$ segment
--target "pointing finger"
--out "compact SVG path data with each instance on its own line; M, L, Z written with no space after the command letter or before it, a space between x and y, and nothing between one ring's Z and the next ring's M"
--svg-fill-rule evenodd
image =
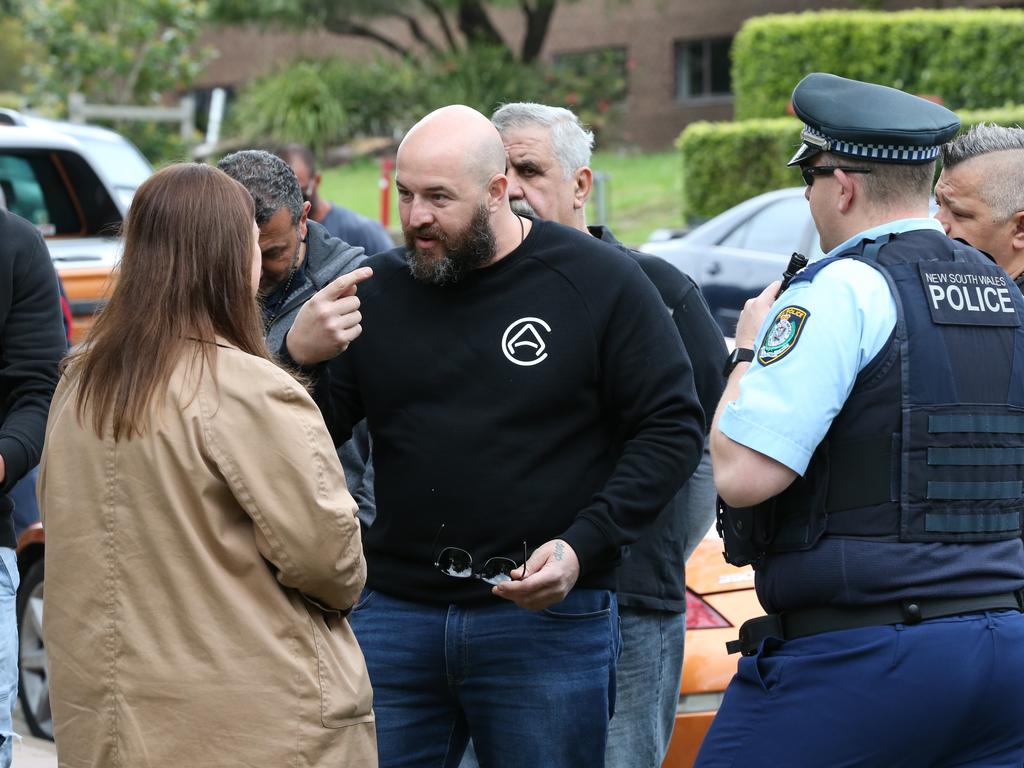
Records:
M373 274L372 269L366 267L362 267L337 278L320 290L319 295L328 300L332 301L336 299L353 293L356 286L360 283L370 278Z

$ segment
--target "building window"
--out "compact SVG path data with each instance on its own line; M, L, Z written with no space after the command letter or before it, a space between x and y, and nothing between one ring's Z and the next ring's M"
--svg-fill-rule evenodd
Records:
M705 40L677 41L675 47L676 99L680 101L709 97L730 95L731 91L730 60L729 53L732 41L731 37Z
M592 91L598 96L601 103L607 105L618 105L625 102L628 94L628 76L629 64L626 47L611 47L562 53L554 55L554 66L563 85L578 86L575 90L588 92Z

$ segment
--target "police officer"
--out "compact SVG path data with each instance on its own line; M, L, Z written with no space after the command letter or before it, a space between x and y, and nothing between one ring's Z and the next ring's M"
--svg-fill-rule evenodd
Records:
M970 246L948 239L928 213L928 194L940 145L958 132L959 120L945 108L893 89L816 72L800 82L792 95L795 112L806 124L795 156L826 257L801 271L776 300L777 283L748 303L739 321L728 381L711 433L714 474L724 504L720 522L730 560L755 563L757 595L769 615L745 623L731 649L745 654L699 756L698 766L872 766L1019 765L1024 751L1024 548L1020 537L1024 469L1024 301L1004 271Z

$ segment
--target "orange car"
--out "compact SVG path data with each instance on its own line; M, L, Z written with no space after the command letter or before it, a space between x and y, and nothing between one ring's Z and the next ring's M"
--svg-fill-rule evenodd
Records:
M674 731L663 768L689 768L695 760L701 744L723 698L725 689L736 671L739 655L727 655L725 643L737 637L739 626L748 619L764 614L754 592L754 571L748 566L739 569L726 563L723 556L722 542L712 530L698 546L686 565L687 596L686 627L683 674Z

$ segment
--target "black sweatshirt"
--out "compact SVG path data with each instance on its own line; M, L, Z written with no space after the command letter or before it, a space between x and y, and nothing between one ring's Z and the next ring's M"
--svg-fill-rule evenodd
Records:
M67 348L56 275L45 244L36 229L28 222L4 210L0 209L0 375L0 455L4 459L6 474L0 490L0 546L15 547L14 529L11 519L12 504L6 494L38 461L41 453L49 405L58 378L57 367Z
M637 543L631 545L618 570L618 606L680 613L685 611L685 554L694 548L713 520L715 492L710 476L686 480L699 485L682 488ZM728 353L722 333L697 286L692 279L661 258L630 249L618 242L607 227L590 226L591 234L616 247L635 260L658 291L692 362L697 395L705 414L708 429L725 385L722 368Z
M486 583L443 576L432 566L438 550L449 545L470 551L476 568L495 555L522 561L524 540L529 551L556 537L570 543L582 563L579 585L614 589L614 569L622 546L637 539L701 460L705 417L696 398L690 362L659 295L635 263L596 238L557 224L536 220L525 242L503 259L451 287L428 286L411 278L401 247L369 259L375 277L360 286L363 335L327 367L317 398L336 442L342 442L365 412L374 442L378 515L365 537L369 587L406 599L438 603L460 603L491 599Z

